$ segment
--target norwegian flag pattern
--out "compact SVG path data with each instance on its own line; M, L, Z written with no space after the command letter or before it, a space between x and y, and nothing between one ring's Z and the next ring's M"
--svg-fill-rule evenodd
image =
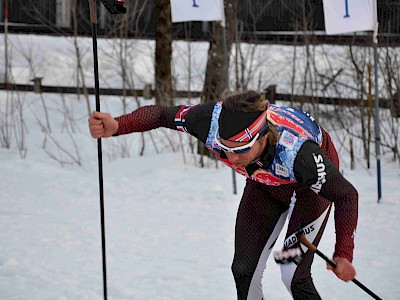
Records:
M236 142L242 142L249 141L265 126L266 122L266 115L267 111L265 111L248 127L244 130L232 137L228 139Z
M190 110L191 109L198 105L183 105L178 112L175 117L175 124L178 130L182 132L188 132L187 130L185 117Z

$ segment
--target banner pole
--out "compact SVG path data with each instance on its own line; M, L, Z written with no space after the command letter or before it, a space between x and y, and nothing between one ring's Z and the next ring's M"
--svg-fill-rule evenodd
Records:
M380 203L382 195L381 180L381 164L380 141L380 128L379 105L379 98L378 75L378 63L379 65L378 56L378 29L380 23L376 22L375 31L374 29L373 38L374 60L374 66L375 88L374 104L375 112L374 117L375 129L375 143L377 167L377 186L378 198L377 202Z

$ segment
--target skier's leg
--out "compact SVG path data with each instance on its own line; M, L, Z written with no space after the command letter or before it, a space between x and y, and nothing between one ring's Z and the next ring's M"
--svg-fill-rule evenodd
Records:
M237 214L235 233L235 253L232 268L237 290L238 299L245 300L259 300L263 299L263 295L261 281L266 264L267 259L278 236L285 222L290 200L285 204L273 199L276 199L273 191L279 191L279 188L268 187L248 179ZM283 198L290 199L290 195L294 192L292 188L286 187L287 192L279 193Z
M332 206L331 202L319 196L309 189L310 188L296 188L296 198L293 211L289 217L288 229L284 244L284 248L290 248L299 246L296 234L301 228L307 237L314 245L318 245L326 225L330 212ZM313 261L314 254L302 245L302 249L305 253L303 254L302 259L298 265L294 262L281 265L281 269L282 279L294 299L321 299L314 286L311 275L311 265Z
M332 203L316 194L307 187L296 186L297 202L294 206L293 214L289 216L289 225L284 247L288 248L298 246L296 233L300 228L304 230L307 237L314 245L318 245L326 225L332 205ZM306 247L302 245L302 249L304 252L301 262L297 265L293 263L281 265L282 279L294 299L321 299L314 286L311 275L311 266L314 255ZM323 140L322 149L330 160L339 168L339 160L337 152L328 133L322 129L323 135Z

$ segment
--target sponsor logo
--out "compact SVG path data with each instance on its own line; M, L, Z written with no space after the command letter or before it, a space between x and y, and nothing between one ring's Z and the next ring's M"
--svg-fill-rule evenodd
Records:
M284 241L284 244L285 248L290 248L297 243L298 243L298 240L296 234L294 234L290 236ZM310 224L310 225L303 229L304 234L307 235L314 231L315 229L314 224Z
M311 186L311 188L314 192L318 194L321 190L322 186L326 181L326 175L327 175L325 171L325 164L324 164L322 155L315 155L313 152L313 157L316 164L318 177L318 181L316 183Z
M293 149L295 144L296 143L298 138L293 134L285 130L284 130L280 138L279 143L280 144L284 146L289 149Z
M285 167L279 164L276 164L275 167L275 171L276 175L277 175L285 177L289 177L289 172L288 168Z
M285 246L285 248L289 248L298 242L297 236L295 235L293 235L291 236L285 240L284 244Z

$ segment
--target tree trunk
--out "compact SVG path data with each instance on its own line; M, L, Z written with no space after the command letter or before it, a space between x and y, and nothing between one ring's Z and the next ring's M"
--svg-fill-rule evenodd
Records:
M226 48L227 56L226 60L227 64L225 63L223 37L223 31L221 26L221 22L214 22L213 33L210 43L210 46L208 52L208 57L205 80L203 90L201 97L201 102L204 103L211 102L219 99L224 90L228 90L227 82L228 82L226 69L229 65L230 50L233 43L236 32L237 22L237 14L238 0L224 0L226 41ZM204 167L203 155L211 156L210 151L205 147L203 143L199 141L198 146L198 152L201 156L200 161L200 166Z
M220 22L215 22L214 25L213 32L208 53L208 59L206 71L206 74L201 101L203 103L211 102L219 98L223 91L227 88L226 84L227 80L226 75L226 67L224 57L224 51L222 29ZM226 39L227 61L229 66L230 51L236 31L238 0L225 0L224 2L226 30Z
M156 104L164 106L169 106L173 105L171 70L172 40L173 33L172 28L171 13L170 0L157 0L156 3L157 24L156 31L155 77Z

